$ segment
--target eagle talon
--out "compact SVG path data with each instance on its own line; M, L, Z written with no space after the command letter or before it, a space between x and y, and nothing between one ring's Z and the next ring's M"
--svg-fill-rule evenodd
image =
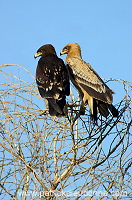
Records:
M41 111L40 117L42 115L47 115L49 113L48 110L45 110Z

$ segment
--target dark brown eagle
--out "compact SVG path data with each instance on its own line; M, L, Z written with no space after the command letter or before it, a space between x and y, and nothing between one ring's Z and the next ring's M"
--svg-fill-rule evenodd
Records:
M102 116L107 117L109 114L109 109L115 118L116 117L118 116L118 112L116 108L112 105L113 98L112 94L114 94L114 93L104 82L91 66L83 60L82 59L80 46L76 43L70 43L64 47L60 53L61 55L63 54L67 54L66 60L66 64L68 68L70 78L72 82L79 92L80 96L82 100L82 104L80 109L80 113L83 114L85 113L85 104L88 103L93 118L96 123L97 121L97 114L99 111Z
M50 44L46 44L39 48L34 56L35 58L41 56L41 58L39 59L36 71L36 82L38 86L39 94L40 92L41 97L47 99L48 101L49 112L51 116L54 116L63 117L67 115L66 98L70 93L70 86L68 72L66 67L62 59L60 59L57 55L54 47Z

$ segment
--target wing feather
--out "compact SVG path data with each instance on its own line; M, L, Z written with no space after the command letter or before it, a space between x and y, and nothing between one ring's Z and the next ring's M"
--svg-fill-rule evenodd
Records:
M103 81L100 77L89 64L82 60L78 58L70 58L67 60L67 64L70 68L71 69L69 73L73 78L80 88L81 90L85 90L89 95L96 99L100 100L109 104L111 104L113 100L112 94L114 93Z
M70 91L70 89L68 73L63 61L56 56L55 55L51 56L51 54L48 58L48 55L46 58L42 58L39 60L36 72L36 80L40 94L43 98L52 98L57 99L62 98L63 95L69 95Z

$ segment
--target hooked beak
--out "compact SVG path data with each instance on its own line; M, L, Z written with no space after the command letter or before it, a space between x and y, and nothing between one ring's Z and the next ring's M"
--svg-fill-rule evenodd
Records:
M63 53L61 50L60 55L60 56L64 54Z
M68 53L67 50L63 49L62 50L60 53L60 56L64 54L67 54Z
M42 52L37 52L34 56L35 59L40 56L42 56Z

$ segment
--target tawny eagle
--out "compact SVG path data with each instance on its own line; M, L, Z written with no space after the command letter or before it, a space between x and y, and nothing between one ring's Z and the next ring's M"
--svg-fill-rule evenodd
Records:
M85 104L88 103L93 118L96 123L97 119L97 113L99 112L102 116L107 117L109 114L109 109L115 118L116 117L118 116L118 112L116 108L112 105L114 92L109 88L91 66L91 65L87 63L82 59L80 46L76 43L70 43L64 47L60 53L61 55L63 54L67 54L66 60L66 64L68 69L70 78L73 84L77 89L79 92L80 96L82 100L82 104L80 109L80 113L83 114L85 113Z

